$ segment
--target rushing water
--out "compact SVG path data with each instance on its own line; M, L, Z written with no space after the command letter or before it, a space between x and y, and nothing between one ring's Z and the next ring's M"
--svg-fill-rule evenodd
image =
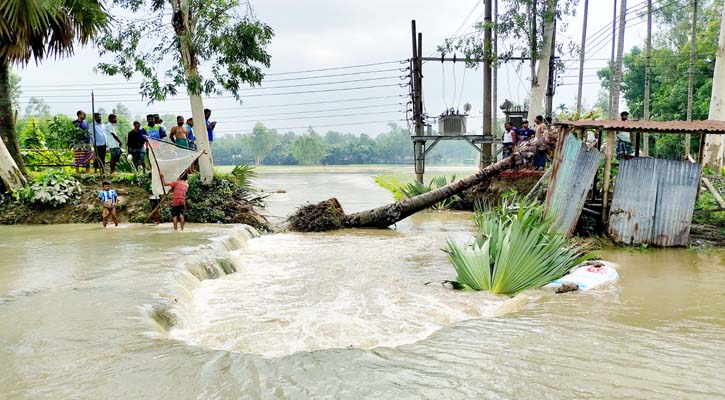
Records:
M133 226L105 230L89 225L0 227L0 399L97 399L318 398L374 399L461 398L559 399L564 398L722 398L725 387L725 251L662 250L652 251L610 250L603 254L620 265L621 280L614 285L581 294L556 295L541 291L529 292L522 302L482 293L457 293L440 286L439 281L456 277L440 249L447 239L465 240L472 227L467 213L426 213L417 215L387 231L347 231L330 234L279 234L255 238L243 227L193 225L183 234L174 234L169 227ZM373 183L370 168L333 171L273 170L261 174L258 184L268 190L288 190L270 197L269 215L278 218L306 200L317 201L336 195L350 212L389 202L389 195Z

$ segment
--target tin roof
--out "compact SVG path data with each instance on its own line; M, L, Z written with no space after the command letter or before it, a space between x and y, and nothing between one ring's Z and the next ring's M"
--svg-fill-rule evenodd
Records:
M625 121L593 120L580 120L576 121L561 121L556 125L565 125L571 127L590 129L616 130L629 131L671 133L696 133L705 132L709 134L725 134L725 121L710 120L686 121Z

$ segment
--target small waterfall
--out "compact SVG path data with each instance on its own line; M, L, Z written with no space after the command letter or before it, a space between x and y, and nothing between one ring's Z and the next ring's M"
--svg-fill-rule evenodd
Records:
M149 319L159 333L165 334L174 326L183 326L184 316L193 302L193 291L200 286L202 281L209 279L216 279L238 271L239 267L237 263L235 254L246 248L248 240L260 235L252 226L240 225L231 229L224 235L214 239L208 244L200 246L193 251L194 255L187 259L171 277L169 284L157 295L158 299L152 304L142 306L142 311Z

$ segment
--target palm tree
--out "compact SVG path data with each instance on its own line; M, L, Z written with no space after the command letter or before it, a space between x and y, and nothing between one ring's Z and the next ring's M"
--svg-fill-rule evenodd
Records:
M0 134L14 160L22 172L27 173L22 159L15 131L15 120L12 108L10 89L10 66L14 64L25 65L32 59L37 63L50 56L57 58L74 54L74 43L85 44L104 28L108 19L103 2L98 0L1 0L0 5Z

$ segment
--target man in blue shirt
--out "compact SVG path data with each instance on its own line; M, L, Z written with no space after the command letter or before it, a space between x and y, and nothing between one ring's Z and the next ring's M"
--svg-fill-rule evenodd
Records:
M90 142L91 142L88 123L85 121L86 117L86 113L80 109L77 113L77 119L73 121L73 125L77 128L76 130L78 135L74 145L74 162L76 170L76 173L80 173L80 167L82 166L86 168L86 173L90 173L90 160L93 154L90 147Z
M95 150L94 173L100 172L105 174L105 160L107 152L107 148L105 126L102 122L102 118L100 113L94 113L94 119L93 132L95 140Z
M529 127L529 121L525 120L522 123L522 127L516 131L519 145L520 145L527 141L533 137L535 133L535 131Z
M116 213L116 206L118 201L118 197L116 191L111 188L110 182L104 181L102 184L102 189L99 193L97 197L103 208L102 213L102 223L104 228L107 226L108 216L111 216L115 225L118 226L118 219Z
M214 135L214 131L216 124L216 122L210 122L209 119L211 115L211 110L209 109L205 109L204 112L206 125L207 127L209 146L211 147L213 141Z

